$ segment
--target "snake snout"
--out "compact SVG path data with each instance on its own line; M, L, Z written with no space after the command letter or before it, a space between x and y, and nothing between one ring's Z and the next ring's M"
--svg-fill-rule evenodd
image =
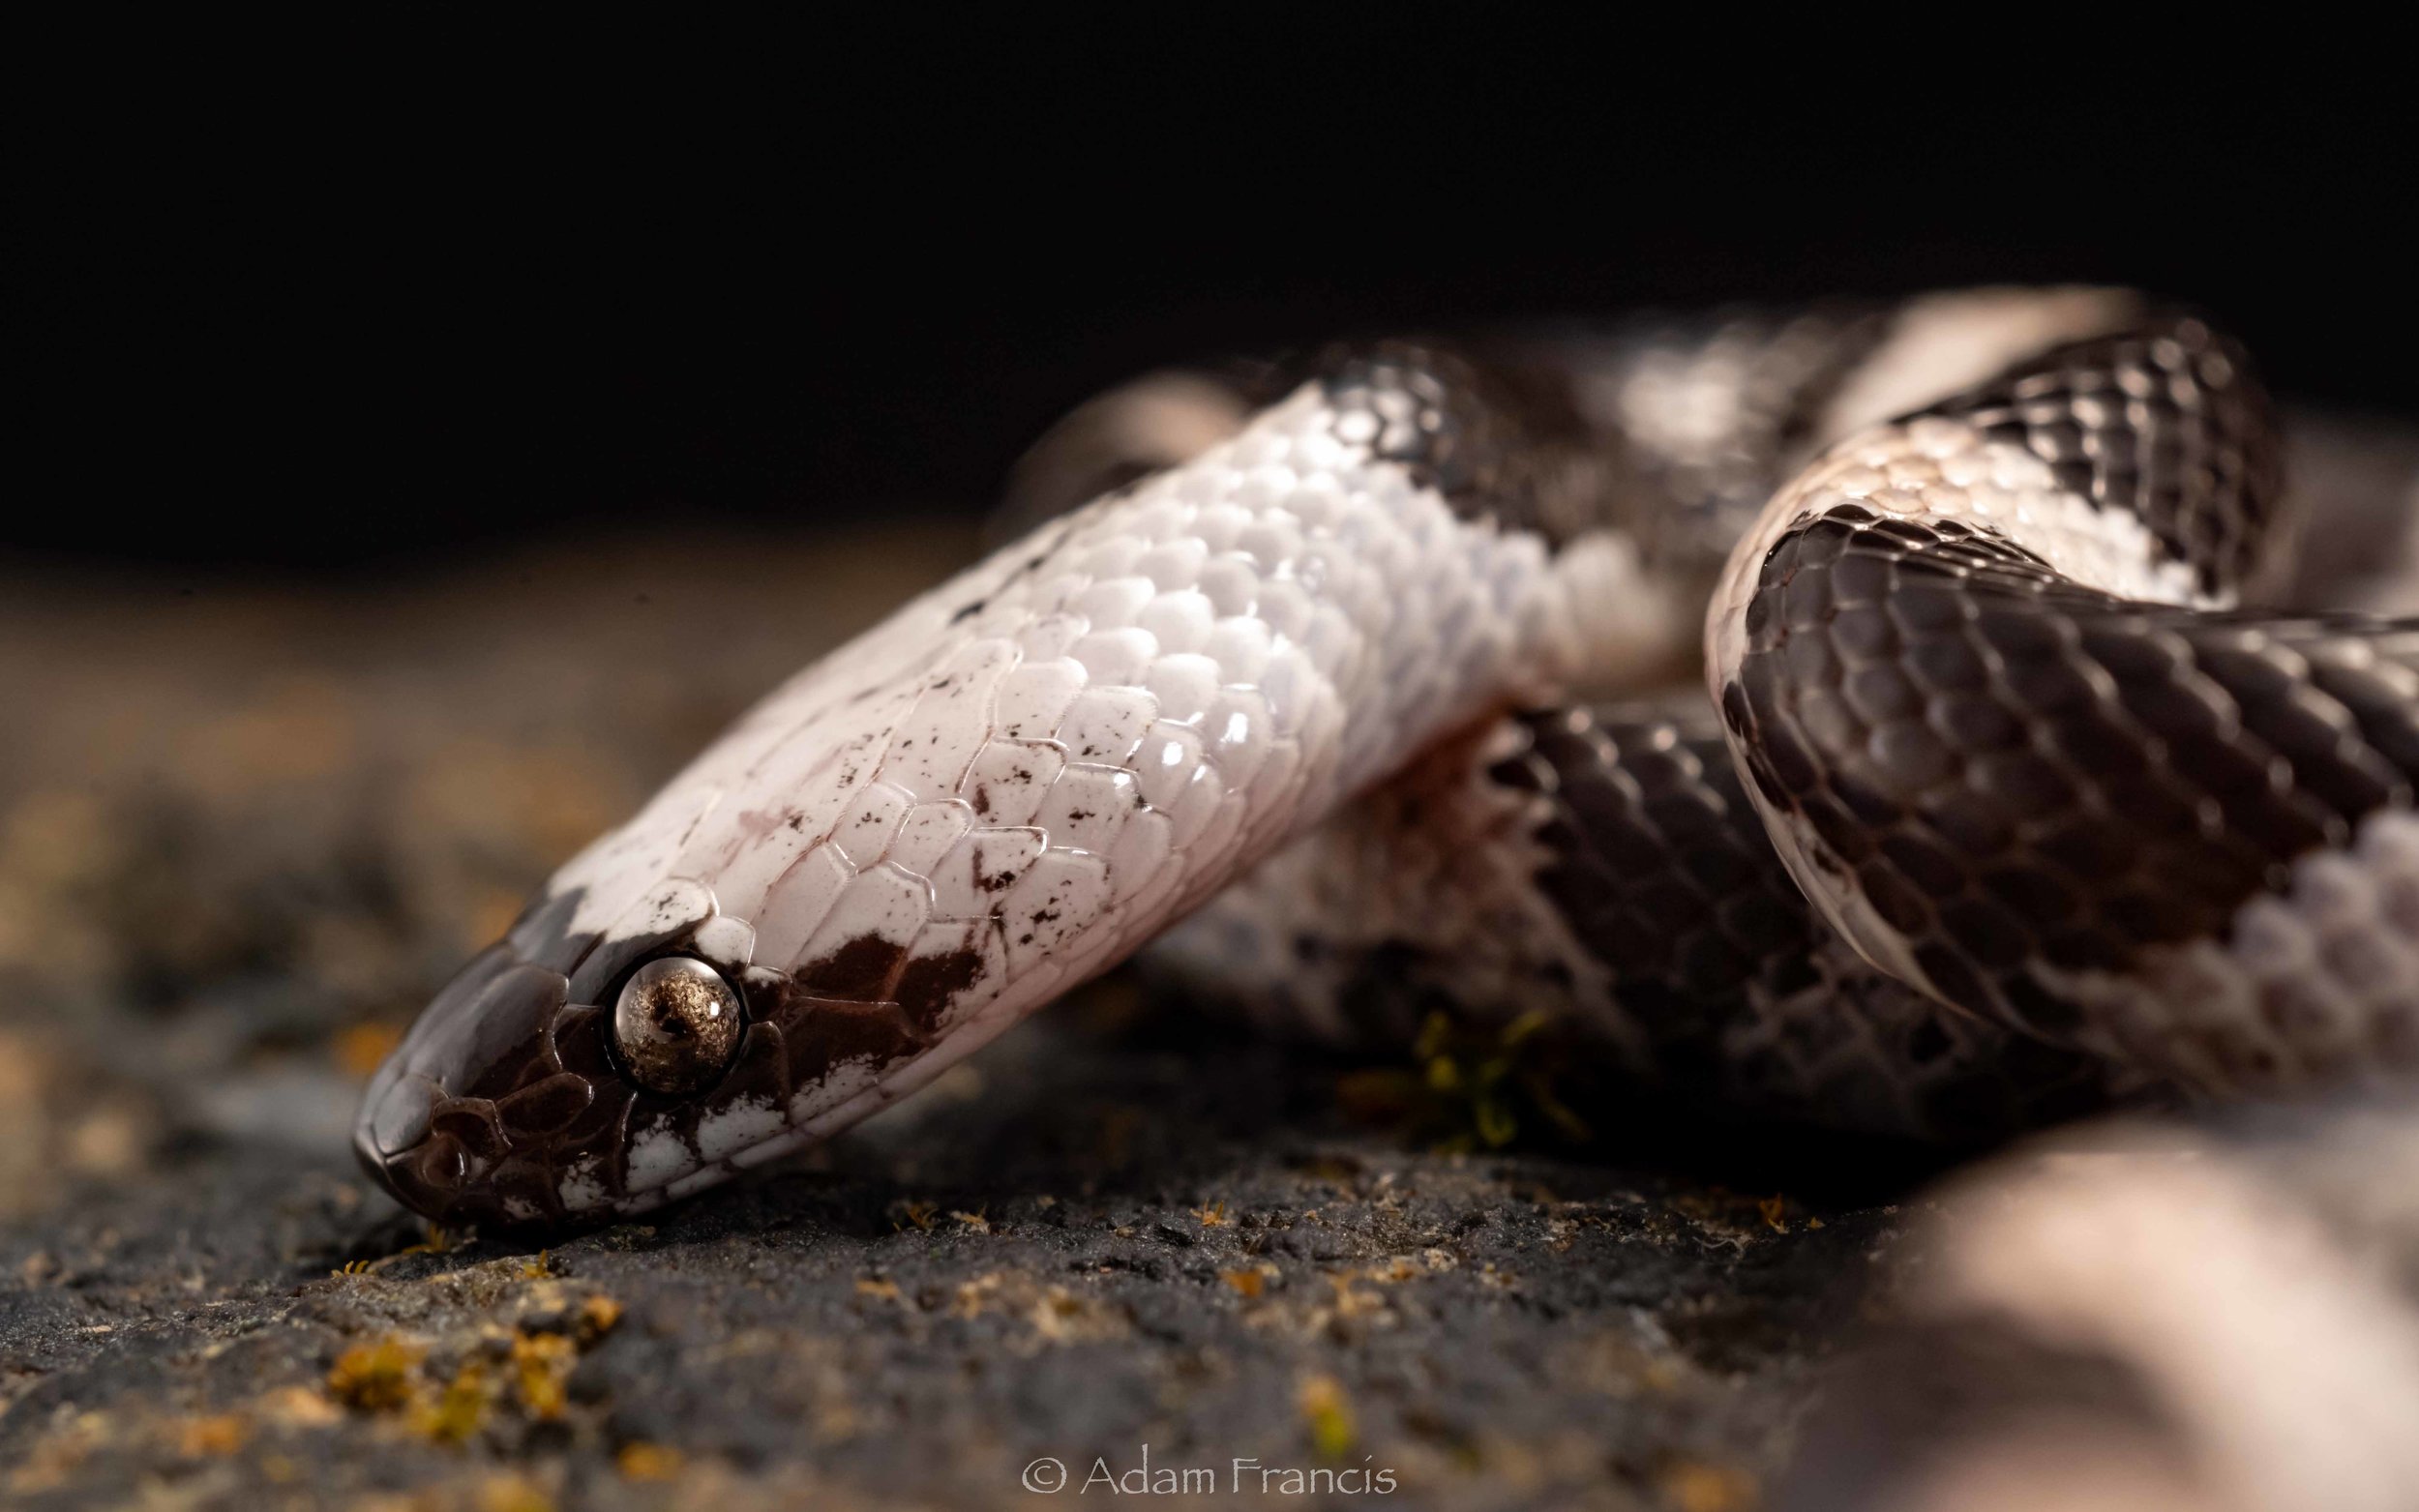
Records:
M457 1204L471 1171L467 1154L457 1138L435 1131L433 1118L445 1098L441 1085L389 1062L373 1084L353 1132L355 1155L366 1172L403 1204L425 1215L441 1216Z
M431 1219L533 1220L560 1214L555 1167L561 1131L588 1110L595 1097L594 1079L565 1066L560 1040L567 1021L592 1018L594 1010L566 1009L567 979L561 972L524 959L508 943L475 957L439 994L372 1081L354 1129L355 1155L367 1172L401 1202Z

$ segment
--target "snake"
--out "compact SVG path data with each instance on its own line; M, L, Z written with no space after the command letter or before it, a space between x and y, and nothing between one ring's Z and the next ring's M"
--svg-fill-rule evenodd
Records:
M2195 1098L2270 1097L2405 1081L2419 1061L2419 623L2273 608L2297 534L2271 404L2241 347L2203 318L2119 289L1975 290L1723 323L1691 338L1551 332L1342 345L1121 405L1197 421L1165 459L1073 429L1047 475L1106 484L808 667L751 708L631 817L559 869L508 932L442 989L370 1082L354 1136L362 1165L409 1208L448 1223L574 1221L642 1213L819 1141L907 1096L1033 1011L1153 940L1329 1038L1398 1032L1406 1011L1442 999L1479 1015L1548 1009L1628 1066L1726 1098L1890 1127L2005 1126L2151 1085Z
M1441 1008L1481 1025L1555 1024L1632 1079L1717 1108L1994 1146L2020 1130L2070 1131L1958 1175L1913 1222L1911 1276L1878 1333L1843 1354L1806 1421L1777 1506L2398 1508L2419 1479L2419 623L2354 602L2309 609L2297 559L2377 564L2323 498L2286 488L2278 419L2243 347L2202 316L2120 289L2065 286L1331 346L1280 360L1145 378L1078 410L1028 454L1001 512L1013 540L776 688L614 830L559 869L502 937L447 983L370 1081L353 1138L362 1167L405 1206L445 1225L565 1225L637 1215L775 1161L910 1095L1043 1005L1137 953L1182 994L1331 1045L1400 1048ZM2419 471L2395 501L2419 516Z

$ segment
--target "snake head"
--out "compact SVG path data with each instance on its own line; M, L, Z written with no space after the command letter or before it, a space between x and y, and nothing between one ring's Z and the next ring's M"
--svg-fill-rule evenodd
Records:
M894 1005L831 1000L786 972L749 966L753 929L717 911L709 889L676 877L658 884L603 929L577 927L592 899L580 887L539 898L502 939L471 960L436 996L371 1082L354 1133L355 1153L368 1172L404 1204L433 1219L457 1224L551 1222L641 1212L800 1144L817 1133L798 1116L831 1105L926 1043Z
M725 972L738 964L705 960L696 927L682 928L676 899L661 929L611 950L593 930L573 931L583 894L536 901L502 939L470 960L437 994L373 1079L355 1128L355 1151L366 1169L403 1203L433 1219L465 1223L553 1219L612 1204L627 1163L631 1116L643 1100L669 1110L721 1081L747 1027L743 993ZM616 1045L616 1020L627 1017L636 1032L631 1054Z

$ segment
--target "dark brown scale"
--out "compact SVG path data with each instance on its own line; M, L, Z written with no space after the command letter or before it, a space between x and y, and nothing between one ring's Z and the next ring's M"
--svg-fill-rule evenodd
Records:
M505 1202L516 1200L525 1208L547 1218L558 1218L561 1212L554 1171L544 1159L534 1155L521 1154L502 1159L490 1173L488 1183L500 1209Z
M908 945L866 934L844 942L829 954L800 967L795 974L797 990L813 995L857 1002L880 1002L889 997L893 981L906 964Z
M947 1010L981 975L985 958L979 950L968 948L911 960L901 974L896 993L902 1011L920 1034L935 1033Z
M841 1063L862 1058L878 1068L920 1051L923 1043L894 1004L840 1001L793 992L785 995L770 1020L783 1029L789 1082L794 1087L818 1083Z
M418 1068L461 1095L493 1098L519 1085L524 1066L551 1053L547 1026L564 1002L565 987L559 976L536 967L516 964L488 978L470 1004L459 1029L432 1049Z
M2024 817L2023 813L1988 791L1960 788L1928 793L1915 808L1920 821L1933 836L1954 850L1977 861L1999 854L2011 842Z
M2005 691L2007 706L2038 721L2068 711L2090 711L2102 694L2100 688L2093 682L2085 666L2060 647L2046 653L2004 655L1998 681Z
M438 1135L450 1138L468 1153L483 1160L493 1161L501 1157L510 1143L497 1121L493 1105L484 1100L462 1099L445 1104L432 1120L432 1128Z
M1840 622L1840 645L1851 655L1884 655L1889 645L1889 627L1876 610L1869 608L1838 608L1828 596L1828 574L1822 568L1802 566L1792 572L1781 586L1782 609L1777 629L1783 634L1816 628L1837 619Z
M1879 604L1886 598L1895 579L1892 564L1879 554L1859 554L1840 561L1832 572L1830 584L1834 602L1843 608Z
M2017 864L1984 873L1979 878L1983 891L2011 910L2019 921L2036 933L2061 926L2074 917L2079 906L2076 889L2046 868Z
M1918 889L1929 892L1951 892L1964 886L1965 868L1956 856L1916 826L1900 826L1884 838L1880 845L1881 856L1896 873L1912 882Z
M2061 870L2079 886L2088 890L2098 879L2117 873L2129 863L2128 839L2122 832L2100 823L2094 815L2079 809L2040 827L2027 849ZM1971 852L1985 863L2005 855L2020 860L2010 842L2017 826L2005 820L1987 840L1971 847Z
M1836 858L1849 866L1860 862L1869 853L1875 843L1868 828L1829 793L1817 792L1802 798L1800 809Z
M789 1074L789 1056L785 1035L777 1024L761 1021L750 1025L730 1072L717 1089L717 1103L727 1106L754 1100L774 1108L786 1107L793 1088Z
M1853 710L1869 724L1876 725L1923 713L1926 702L1926 695L1899 667L1882 665L1859 668L1845 680L1845 695Z
M612 1075L613 1066L606 1044L610 1021L602 1009L588 1006L574 1006L558 1016L552 1027L552 1044L555 1059L566 1071L593 1081Z
M552 1134L565 1127L594 1101L594 1088L587 1078L568 1073L559 1073L527 1085L498 1103L497 1112L504 1128L517 1138L533 1138Z
M1827 690L1808 692L1800 701L1799 717L1808 735L1818 748L1836 750L1849 749L1861 744L1866 726L1847 700Z
M1878 835L1885 832L1904 816L1901 788L1869 760L1860 760L1837 775L1831 787L1856 821Z
M2032 933L2016 915L1996 905L1986 893L1976 888L1937 911L1942 932L1957 940L1961 949L1980 969L2003 973L2021 964L2032 945Z
M2037 752L2027 750L1982 756L1970 763L1967 774L1975 790L2002 803L2011 815L2055 814L2070 809L2081 798L2077 781L2056 761Z
M1958 755L1918 721L1900 719L1876 728L1867 746L1872 764L1889 786L1899 791L1922 791L1954 777L1961 763Z
M2337 656L2319 655L2311 660L2312 682L2316 693L2341 704L2356 726L2357 742L2347 742L2346 758L2357 762L2373 782L2391 790L2392 801L2408 802L2411 798L2409 774L2419 770L2419 721L2412 720L2409 697L2372 667L2343 665ZM2419 664L2419 647L2404 637L2398 645L2378 648L2381 661L2389 656L2404 669ZM2352 812L2346 805L2360 802L2363 795L2356 791L2346 796L2321 793L2342 812ZM2374 762L2359 749L2364 745L2374 752Z
M1969 963L1965 952L1933 937L1917 946L1914 953L1918 964L1934 990L1953 1002L1972 1001L1984 992L1983 980Z
M1867 902L1883 920L1903 934L1920 935L1928 932L1934 924L1934 911L1923 890L1878 857L1859 868L1855 879Z
M1935 694L1981 693L1990 681L1990 666L1985 649L1954 634L1910 640L1906 653L1906 664L1914 676Z
M2116 710L2105 705L2068 714L2049 723L2045 731L2046 749L2078 780L2093 779L2103 790L2111 790L2120 783L2137 780L2150 769L2151 759L2141 736L2132 726L2112 717Z
M1716 844L1694 844L1706 836L1707 828L1696 825L1674 825L1668 830L1683 848L1682 863L1689 877L1709 894L1718 896L1743 893L1749 888L1759 871L1755 863L1734 847ZM1764 916L1763 910L1747 910L1751 916Z
M1787 674L1800 681L1816 684L1829 683L1845 674L1845 664L1829 637L1798 636L1788 639L1786 654ZM1895 674L1896 668L1885 667L1881 669Z

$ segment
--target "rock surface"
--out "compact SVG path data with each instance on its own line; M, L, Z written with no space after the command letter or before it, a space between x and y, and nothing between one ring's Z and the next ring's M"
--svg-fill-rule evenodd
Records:
M195 1139L0 1240L0 1354L10 1371L0 1444L12 1493L36 1506L165 1495L211 1503L396 1492L433 1505L998 1504L1046 1456L1081 1485L1105 1469L1208 1469L1221 1497L1257 1504L1292 1470L1389 1470L1400 1504L1490 1507L1512 1491L1559 1505L1747 1507L1785 1446L1809 1370L1853 1312L1861 1278L1891 1219L1626 1167L1528 1155L1430 1155L1335 1121L1331 1076L1239 1043L1107 1043L1082 1024L1028 1030L901 1115L751 1187L706 1197L656 1220L565 1237L506 1235L434 1246L330 1151Z

